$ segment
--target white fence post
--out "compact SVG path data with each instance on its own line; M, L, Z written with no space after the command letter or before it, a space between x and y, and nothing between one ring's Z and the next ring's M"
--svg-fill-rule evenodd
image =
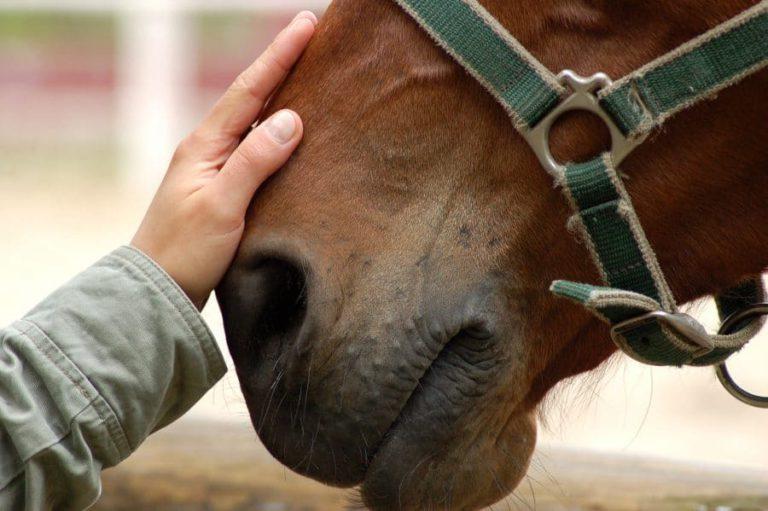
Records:
M119 171L123 183L140 191L153 191L164 172L176 144L189 128L187 115L193 90L196 67L197 41L194 24L194 13L209 12L244 12L253 13L295 12L301 9L312 9L319 13L326 8L331 0L0 0L0 11L43 12L114 13L118 22L116 66L117 72L117 100L116 133L120 150Z
M190 13L171 8L167 0L118 10L119 28L117 58L118 79L117 92L119 109L116 128L120 142L120 170L123 180L128 186L142 190L153 190L161 178L176 144L183 134L183 119L194 80L196 51L193 22Z

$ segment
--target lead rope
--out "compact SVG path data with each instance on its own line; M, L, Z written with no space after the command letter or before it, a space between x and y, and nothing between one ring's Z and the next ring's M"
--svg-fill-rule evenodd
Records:
M693 317L680 313L655 255L647 239L616 166L651 133L673 115L768 65L768 0L764 0L747 11L614 83L602 73L586 79L567 71L555 77L475 0L395 0L428 34L492 94L505 109L517 130L526 138L542 164L563 189L575 211L570 221L588 246L606 287L558 280L550 288L555 294L575 301L612 326L612 338L626 354L646 364L675 366L719 364L741 348L760 330L761 320L753 318L743 320L732 335L710 335ZM569 110L587 110L603 118L613 138L611 151L585 163L559 165L549 151L549 130L556 119ZM762 279L755 277L716 298L721 317L764 299Z

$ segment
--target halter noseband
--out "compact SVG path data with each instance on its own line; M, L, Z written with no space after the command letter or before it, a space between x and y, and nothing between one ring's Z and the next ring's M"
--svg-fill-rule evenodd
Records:
M668 118L765 67L768 63L768 0L764 0L743 13L617 81L601 73L586 78L566 69L557 77L525 49L477 0L395 0L431 37L489 91L505 109L516 128L532 148L541 163L563 189L575 213L568 222L583 236L606 286L562 281L553 282L551 292L581 304L611 326L612 337L620 349L636 360L650 365L691 366L719 365L719 376L729 390L748 404L768 406L768 400L742 399L748 394L734 385L723 363L758 333L761 323L757 314L768 313L768 307L754 308L765 295L759 275L716 298L721 318L742 313L737 320L726 321L722 334L710 335L694 318L679 311L657 259L645 235L630 198L616 167L656 128L660 127ZM556 119L570 110L584 110L596 114L607 125L613 141L611 150L585 163L560 164L550 153L549 132ZM754 313L742 315L748 307Z

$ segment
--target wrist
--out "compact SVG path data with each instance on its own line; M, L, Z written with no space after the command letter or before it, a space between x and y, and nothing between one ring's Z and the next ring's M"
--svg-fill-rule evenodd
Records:
M206 304L212 290L207 290L197 289L197 286L190 285L190 279L186 278L184 274L177 270L177 266L173 262L173 257L163 253L163 251L141 242L138 235L130 242L129 247L141 254L150 261L168 277L185 295L198 311L202 311Z

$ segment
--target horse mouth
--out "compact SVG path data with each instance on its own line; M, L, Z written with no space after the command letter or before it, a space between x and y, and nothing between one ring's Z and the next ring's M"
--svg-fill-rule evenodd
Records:
M274 395L270 411L252 404L264 399L248 399L253 423L262 441L277 459L296 472L331 485L344 487L357 486L362 501L368 508L376 510L403 509L426 509L435 506L452 509L450 502L457 499L440 486L444 477L433 478L426 473L433 472L438 465L445 465L436 472L450 472L452 460L467 448L466 439L467 420L480 407L498 369L499 358L494 351L495 339L483 339L463 331L448 341L427 364L407 393L403 393L401 406L383 411L389 418L386 424L378 421L380 416L373 411L370 423L358 416L350 421L346 406L353 408L356 403L347 403L343 412L332 410L333 406L312 396L311 386L323 384L312 381L309 391L300 389L295 403L281 408L289 414L282 413ZM459 491L462 476L454 476L450 483ZM494 484L495 495L490 502L505 497ZM468 460L464 469L481 469ZM441 500L433 501L437 494ZM472 505L460 509L473 509Z
M472 412L473 405L484 396L497 367L497 361L490 348L493 340L477 338L464 331L453 337L431 362L417 382L413 390L368 459L365 475L360 487L364 502L373 509L421 509L429 504L423 503L418 505L403 499L403 495L414 490L419 482L419 469L438 458L440 450L449 449L457 436L457 422Z
M417 382L371 456L371 462L377 453L387 445L387 441L409 425L416 416L433 418L437 429L438 425L447 426L446 421L455 420L458 414L464 413L471 405L472 400L482 397L496 366L496 362L489 350L490 340L469 336L465 330L451 339L431 361Z
M510 332L498 330L497 306L481 297L457 310L441 309L425 318L403 320L401 315L381 313L377 324L361 323L357 317L346 322L326 313L327 300L301 299L306 282L293 266L271 262L232 273L220 296L228 342L253 425L265 447L283 464L300 474L337 487L359 487L364 503L372 509L425 509L436 506L453 508L452 487L468 498L477 484L477 470L487 463L485 452L493 448L497 432L506 427L506 419L497 419L493 414L509 416L509 401L502 387L510 377L510 343L498 341L510 337ZM494 500L503 497L493 482ZM481 507L464 503L459 510ZM488 428L485 416L496 422ZM441 501L435 500L436 495L449 495ZM452 488L441 488L447 480ZM493 477L484 474L482 483Z

